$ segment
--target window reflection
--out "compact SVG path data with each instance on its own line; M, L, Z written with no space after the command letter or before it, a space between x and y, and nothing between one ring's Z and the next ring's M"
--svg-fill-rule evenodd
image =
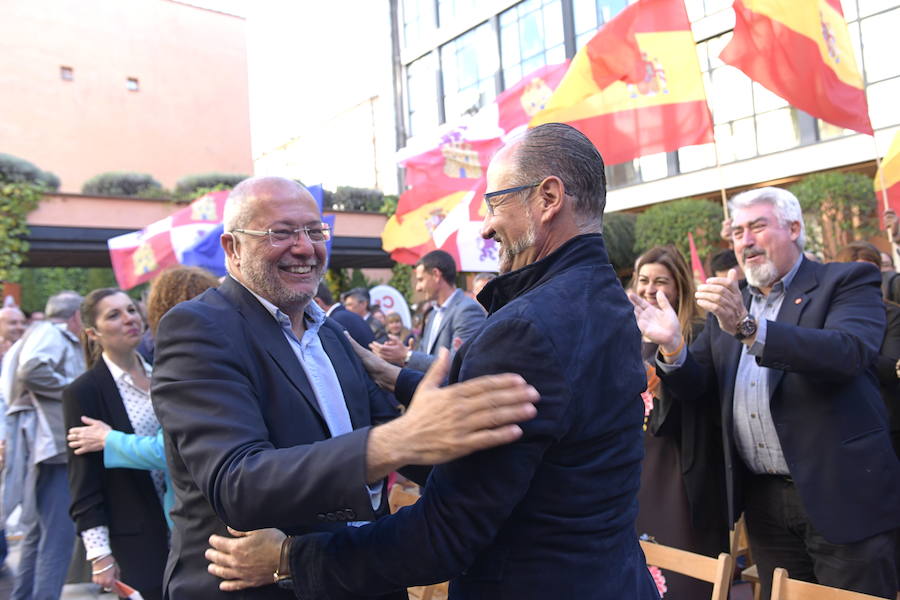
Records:
M497 50L495 38L490 23L486 22L440 48L443 80L445 115L447 120L454 121L463 115L476 111L491 101L496 96L496 85L494 79L497 69Z
M793 148L800 144L800 137L796 109L788 107L760 114L756 118L757 147L760 154L765 154Z
M877 129L894 125L900 124L900 111L898 111L898 98L900 98L900 76L870 85L867 89L867 94L870 118L873 128Z
M407 69L408 128L407 135L411 136L419 134L438 124L438 102L436 86L436 75L433 54L430 54L410 64Z
M627 6L628 2L624 0L573 0L573 17L575 26L576 42L576 48L582 47L596 32L602 26Z
M406 47L413 46L425 40L427 36L431 33L435 25L434 4L434 0L403 0L402 6L403 20L403 42Z
M545 65L563 62L565 57L564 35L562 17L562 9L560 0L529 0L519 4L500 14L499 22L500 26L501 52L504 83L506 87L514 85L525 75Z
M900 8L861 21L861 27L863 43L863 51L866 79L868 83L876 82L900 74L900 61L898 61L898 45L897 36L900 31Z

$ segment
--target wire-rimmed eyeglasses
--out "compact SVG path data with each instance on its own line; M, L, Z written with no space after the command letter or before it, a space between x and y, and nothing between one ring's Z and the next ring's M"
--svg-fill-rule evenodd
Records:
M331 231L330 226L326 223L322 223L317 225L300 227L292 230L284 228L261 230L242 229L238 228L231 230L231 233L242 233L259 237L268 236L271 245L275 247L290 246L295 244L299 241L301 231L311 243L317 244L324 243L331 239Z
M488 214L493 216L495 208L501 204L503 200L492 203L492 199L496 197L515 193L527 190L538 186L542 183L541 181L529 184L486 193L483 196L486 206Z

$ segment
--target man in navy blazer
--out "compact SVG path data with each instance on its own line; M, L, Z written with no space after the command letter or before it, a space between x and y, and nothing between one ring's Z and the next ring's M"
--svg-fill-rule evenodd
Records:
M451 579L450 598L646 600L659 598L638 541L635 528L642 442L643 405L639 394L647 386L632 309L608 259L600 233L605 197L604 165L598 152L584 135L567 125L551 124L532 129L499 153L488 168L488 213L481 235L501 241L500 276L488 284L478 298L490 313L481 329L457 351L450 374L451 382L507 371L520 373L541 395L536 418L522 425L524 433L519 441L434 467L418 503L359 529L289 537L282 545L298 599L353 598ZM398 399L407 400L421 377L420 372L395 367L371 355L367 358L380 384L394 385Z
M314 300L325 313L343 327L357 343L366 348L375 339L370 327L362 317L348 310L339 302L334 302L333 296L325 283L321 282Z
M642 334L660 345L659 372L667 392L678 402L718 402L721 406L727 489L732 524L744 510L752 554L759 566L763 597L769 596L773 567L785 567L792 577L894 599L897 589L895 565L896 528L900 525L900 464L891 449L885 410L873 367L885 331L885 312L880 295L880 273L866 263L819 264L803 258L804 228L799 201L788 191L777 188L758 188L733 198L731 232L735 253L749 285L740 290L733 270L726 278L714 277L698 287L697 303L710 314L704 331L687 350L674 313L661 294L659 309L632 295Z
M176 307L160 321L151 396L164 434L175 499L170 555L165 573L164 594L171 600L235 598L230 592L220 591L219 580L208 572L204 552L211 534L227 537L226 525L241 532L263 528L279 528L253 533L250 537L284 537L284 533L348 529L348 523L371 520L383 512L383 479L389 472L407 464L431 464L517 438L522 433L517 427L507 425L531 417L536 394L518 376L510 375L441 390L433 382L402 417L376 427L369 426L398 414L391 399L382 393L365 373L342 328L328 318L312 300L326 267L325 242L330 234L311 195L294 181L274 177L249 178L234 188L226 205L222 239L229 276L220 287ZM285 598L291 594L276 585L271 571L239 596L245 598ZM436 368L432 379L440 381L445 374ZM222 590L237 589L233 581L223 584Z

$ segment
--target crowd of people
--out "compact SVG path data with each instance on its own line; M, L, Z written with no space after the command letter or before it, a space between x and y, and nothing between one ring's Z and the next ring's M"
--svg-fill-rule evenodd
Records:
M0 390L6 413L3 441L3 518L19 505L23 535L12 599L58 599L72 563L88 561L92 581L109 590L122 580L150 599L279 598L401 598L407 587L450 580L450 598L486 597L636 599L709 597L710 585L664 571L651 577L638 539L712 556L729 550L729 532L743 514L764 599L769 597L774 567L786 567L792 577L889 598L896 597L900 516L900 316L891 259L865 240L852 243L826 265L804 255L805 229L798 201L785 189L760 187L732 198L721 251L708 259L713 276L699 283L675 246L655 247L641 254L624 286L609 263L601 232L606 190L603 160L588 139L569 126L547 123L504 146L488 167L484 236L500 242L500 274L478 274L471 291L460 289L454 257L438 249L423 255L413 269L418 304L411 324L373 304L366 288L349 289L336 297L323 282L329 233L309 192L291 179L256 176L237 185L227 200L222 239L228 273L221 281L195 266L170 269L154 280L144 304L115 288L57 293L48 300L43 319L29 324L18 307L0 308ZM388 516L388 484L397 474L422 485L419 502Z

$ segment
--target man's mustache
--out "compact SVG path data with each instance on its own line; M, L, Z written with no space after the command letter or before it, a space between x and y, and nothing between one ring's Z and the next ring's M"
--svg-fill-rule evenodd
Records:
M759 255L765 256L766 252L760 248L745 248L742 252L743 257L745 260L756 256L761 256Z

